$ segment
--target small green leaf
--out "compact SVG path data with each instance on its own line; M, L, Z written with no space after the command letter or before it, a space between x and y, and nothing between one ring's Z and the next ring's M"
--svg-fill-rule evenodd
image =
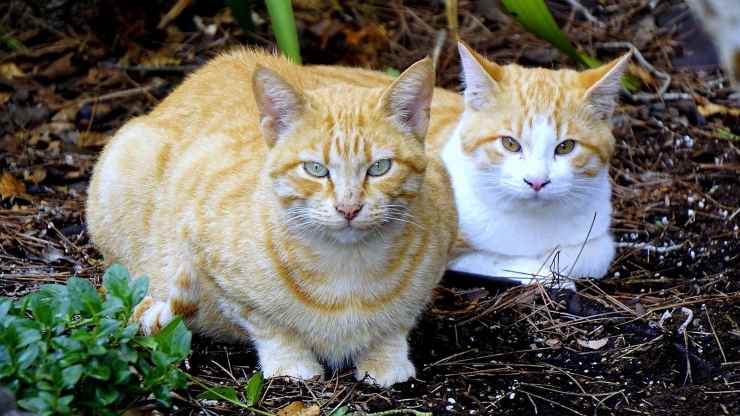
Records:
M37 396L18 400L17 404L20 408L39 414L52 414L51 412L52 408L43 398Z
M22 348L28 345L33 344L41 340L41 333L39 330L31 328L19 328L17 331L20 342L17 346L18 348Z
M398 69L391 67L387 67L384 72L388 75L394 78L397 78L401 73Z
M83 366L79 364L63 369L62 374L63 384L65 388L72 388L79 380L84 370Z
M59 336L52 339L52 345L57 348L61 349L67 352L79 351L83 349L82 343L75 339L73 339L67 336Z
M44 298L40 293L37 292L29 296L29 307L35 320L46 326L50 326L53 323L54 313L48 298Z
M135 349L130 345L125 344L120 346L118 353L121 360L128 363L132 363L137 361L139 355Z
M4 320L8 313L12 305L12 301L8 300L10 299L3 298L1 299L0 300L0 323Z
M131 339L135 337L139 330L139 323L137 322L136 322L128 324L121 333L121 339L123 340L127 340Z
M49 284L41 287L41 288L37 293L50 304L54 312L54 316L65 320L69 318L70 310L70 302L68 290L66 286L57 284Z
M105 386L100 385L95 390L95 400L98 404L103 406L107 406L113 403L118 399L119 395L117 391L114 387L109 385Z
M350 410L348 406L343 406L338 408L333 412L332 412L330 416L345 416L349 415Z
M235 389L231 387L213 387L203 392L197 396L198 399L203 400L222 400L227 399L235 401L238 401L238 397L237 393Z
M130 378L131 378L132 374L129 368L129 364L125 361L117 358L111 358L111 366L113 373L113 382L116 384L121 384L125 382Z
M71 410L69 406L75 397L72 395L68 395L61 397L57 400L56 412L59 414L71 414Z
M104 355L107 351L105 347L103 345L95 344L90 346L89 346L87 350L87 353L92 356L100 356Z
M132 295L132 299L131 307L138 305L143 299L146 295L148 290L149 280L147 277L140 277L133 281L131 291Z
M118 330L120 329L123 323L117 319L105 318L101 322L97 335L98 339L108 337L114 334Z
M71 304L76 311L85 312L90 315L94 315L101 311L102 306L102 302L98 293L88 280L76 277L73 277L68 280L68 287Z
M739 142L740 142L740 136L733 133L730 129L725 127L723 127L715 129L714 133L716 134L717 138L730 141Z
M180 317L177 317L160 331L155 337L159 346L159 350L179 360L186 358L190 351L191 339L192 335L185 325Z
M125 310L126 306L121 298L113 296L108 296L103 304L103 308L102 313L106 316L113 316L120 311Z
M87 367L87 372L90 377L94 378L99 380L106 381L110 378L111 372L110 368L98 359L93 359Z
M256 372L249 380L246 389L246 396L247 406L253 406L258 403L262 393L264 385L264 377L262 372Z
M156 366L161 367L166 367L174 361L165 353L161 351L153 351L151 355L152 361Z
M122 300L124 304L130 304L131 296L131 290L129 287L129 279L130 277L128 271L122 266L118 264L114 264L106 270L103 279L103 286L105 287L107 295L110 296L116 297Z
M153 350L157 348L158 347L158 343L157 341L154 337L150 336L138 336L134 338L134 342L139 345L148 349Z
M30 367L39 355L41 350L38 344L29 345L29 346L19 354L17 361L20 368L22 369Z

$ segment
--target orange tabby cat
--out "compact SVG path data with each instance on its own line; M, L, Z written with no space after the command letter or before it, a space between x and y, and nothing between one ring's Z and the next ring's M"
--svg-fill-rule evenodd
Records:
M457 219L449 180L440 161L425 157L424 144L434 80L433 67L428 59L416 63L393 82L383 74L332 67L299 67L279 57L251 50L239 50L217 58L190 77L150 114L128 122L107 146L94 171L87 207L88 225L92 238L108 262L119 261L136 273L150 276L150 296L137 308L135 316L148 334L156 331L176 315L184 316L194 330L223 338L254 341L265 376L283 375L307 378L323 374L321 360L334 367L354 361L360 380L366 376L384 386L407 380L416 373L408 357L407 337L443 272L455 236Z

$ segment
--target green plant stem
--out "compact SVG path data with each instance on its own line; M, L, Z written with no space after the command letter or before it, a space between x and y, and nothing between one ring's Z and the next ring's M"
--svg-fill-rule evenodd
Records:
M227 397L212 389L207 385L195 377L181 370L178 370L183 374L191 381L213 394L230 403L234 405L248 410L256 414L263 416L276 416L272 413L260 410L250 406L245 405L245 404Z
M301 64L301 57L292 5L290 0L266 0L267 9L270 16L275 36L279 47L283 54L297 64Z

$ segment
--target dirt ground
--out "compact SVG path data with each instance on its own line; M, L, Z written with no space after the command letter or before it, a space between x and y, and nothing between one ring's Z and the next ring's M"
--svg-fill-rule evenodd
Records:
M355 382L349 370L337 372L329 380L305 382L271 381L259 406L272 412L296 400L318 404L326 415L343 404L364 412L405 408L442 414L643 415L740 415L740 179L740 127L737 97L716 65L716 56L681 1L625 1L583 1L594 19L573 12L568 1L548 1L558 23L579 48L605 61L625 51L606 42L631 42L658 72L651 72L637 61L632 73L643 81L639 91L624 95L614 121L617 151L612 170L615 210L613 230L621 248L606 280L578 283L579 294L556 293L540 286L510 288L460 276L448 276L410 341L418 378L386 390ZM267 14L261 5L254 10L255 31L245 33L219 2L195 2L162 30L156 27L173 2L160 0L118 2L111 0L6 1L0 7L0 295L19 297L44 283L62 282L74 274L100 282L101 260L85 234L83 200L93 164L104 142L130 117L147 112L189 73L223 49L243 43L273 46ZM442 1L345 1L304 0L295 2L304 63L326 63L400 69L434 50L438 30L448 26ZM573 67L577 64L525 31L491 1L459 1L459 34L474 47L497 61L549 67ZM248 345L224 345L197 338L186 369L205 381L241 386L255 370L256 355ZM233 414L239 411L225 404L197 401L198 388L178 392L175 414ZM439 50L438 84L457 89L459 68L454 43L448 39ZM155 405L144 399L135 406L149 410ZM666 78L670 77L664 96L657 95Z

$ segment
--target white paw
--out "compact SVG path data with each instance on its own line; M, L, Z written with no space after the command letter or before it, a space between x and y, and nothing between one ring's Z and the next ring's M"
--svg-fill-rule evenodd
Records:
M283 360L267 359L265 360L260 360L263 373L267 378L285 376L305 380L311 379L317 376L323 377L323 367L315 360L310 359L300 360Z
M142 332L146 335L154 335L160 331L165 326L171 322L174 317L168 303L160 301L154 301L149 308L141 315L140 322Z
M404 358L397 360L388 362L383 365L370 367L360 364L357 369L356 374L356 379L370 383L374 383L384 387L389 387L394 384L404 382L415 376L415 367L408 358Z

